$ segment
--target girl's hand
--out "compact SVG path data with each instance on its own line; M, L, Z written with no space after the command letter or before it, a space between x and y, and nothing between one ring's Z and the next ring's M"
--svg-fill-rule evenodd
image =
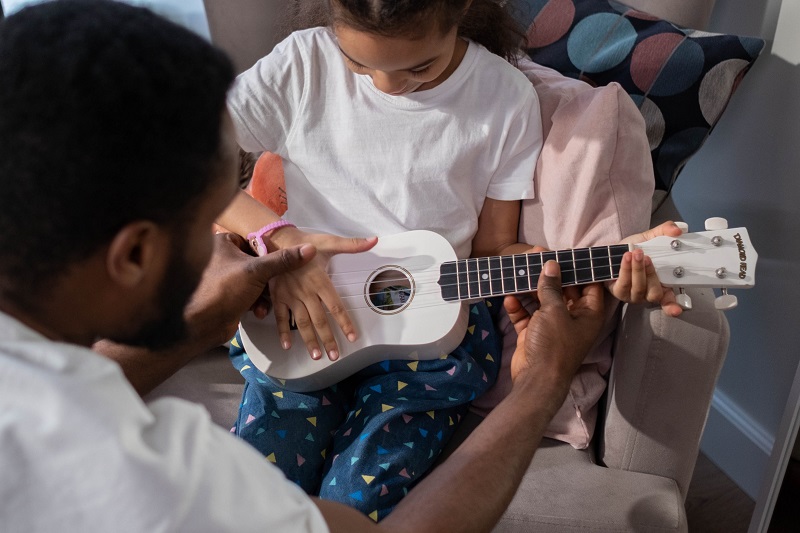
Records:
M622 302L639 303L645 302L660 303L663 311L670 316L677 316L682 313L682 309L676 302L675 295L672 289L663 286L657 276L656 271L651 259L645 255L642 250L638 249L631 252L626 252L623 256L618 279L607 282L607 287L612 294ZM631 236L623 240L623 244L634 244L646 241L659 236L669 236L676 237L681 234L681 229L670 220L656 227L642 233Z
M270 284L270 293L282 347L288 350L291 346L289 310L312 359L319 360L322 356L320 340L331 361L339 358L339 349L328 321L327 312L329 312L350 342L355 341L358 334L347 312L348 303L341 300L326 271L328 260L336 253L357 253L369 250L377 243L377 237L367 238L346 238L332 235L307 233L295 228L283 228L279 231L282 247L289 243L297 244L304 243L313 244L317 251L316 257L299 269L274 277Z

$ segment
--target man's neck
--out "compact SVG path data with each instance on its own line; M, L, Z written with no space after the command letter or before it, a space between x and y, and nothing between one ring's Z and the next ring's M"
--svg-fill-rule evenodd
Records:
M94 336L83 331L79 331L68 325L69 320L50 319L51 316L62 314L53 312L44 307L36 309L29 308L25 306L16 305L7 298L0 297L0 311L16 320L47 338L53 341L64 342L86 346L90 346L94 340ZM66 316L71 314L67 311Z

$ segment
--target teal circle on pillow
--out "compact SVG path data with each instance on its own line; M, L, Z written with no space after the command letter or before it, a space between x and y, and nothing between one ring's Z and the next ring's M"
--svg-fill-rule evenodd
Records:
M575 26L569 36L567 43L567 52L570 60L581 72L596 73L606 71L622 63L634 47L637 36L637 32L629 21L623 16L611 13L598 13L585 18ZM605 42L598 46L597 35L605 35Z
M738 39L742 46L750 56L753 59L757 58L760 54L764 47L764 41L758 38L749 37L745 36L739 36Z
M668 96L681 93L696 83L702 74L705 62L705 55L702 47L695 41L684 39L677 47L664 66L655 82L650 90L650 94L657 96Z

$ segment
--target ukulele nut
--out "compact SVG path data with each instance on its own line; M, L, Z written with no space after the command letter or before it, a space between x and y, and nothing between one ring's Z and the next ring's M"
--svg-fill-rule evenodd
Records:
M681 243L679 240L675 239L676 240L672 240L670 244L671 248L674 250L680 249L681 245Z
M721 246L723 239L719 236L714 236L713 238L712 236L711 243L715 246Z
M715 272L717 278L722 279L726 277L727 271L724 267L721 267L715 270Z
M684 268L679 266L673 270L673 275L677 278L681 278L684 276L685 272Z

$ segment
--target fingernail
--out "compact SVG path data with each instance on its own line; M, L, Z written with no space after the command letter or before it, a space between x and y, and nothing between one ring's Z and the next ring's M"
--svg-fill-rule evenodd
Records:
M551 277L557 276L558 271L557 264L554 260L550 260L545 263L543 271L546 276Z
M283 349L285 350L289 350L291 348L291 344L289 341L285 340L281 343Z
M357 338L355 334L354 333L350 333L347 335L347 339L351 342L355 342L355 341Z
M338 359L339 355L337 350L330 350L329 349L328 354L329 359L333 361Z
M315 348L314 350L313 348L311 355L313 360L318 360L321 358L321 354L320 350Z
M303 244L300 249L299 251L302 258L304 258L311 254L313 250L313 246L309 244Z

